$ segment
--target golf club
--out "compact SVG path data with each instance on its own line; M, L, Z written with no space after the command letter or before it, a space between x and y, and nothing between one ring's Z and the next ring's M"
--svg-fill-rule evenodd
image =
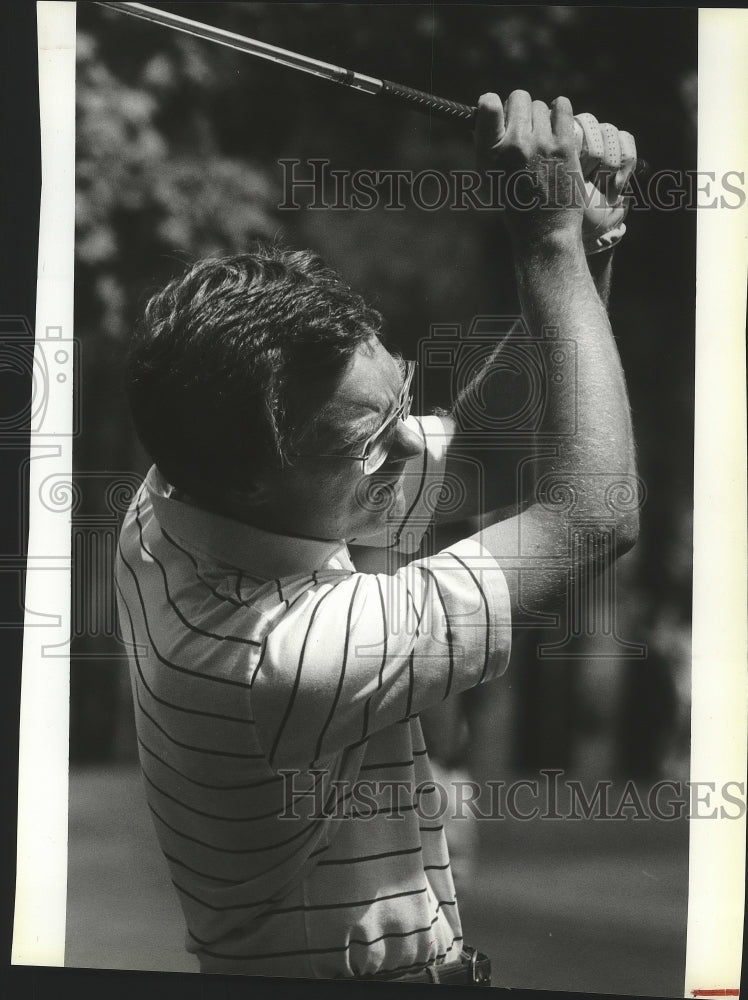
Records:
M97 0L100 6L143 19L223 46L375 96L406 106L425 114L464 123L469 127L473 126L477 112L476 108L390 81L373 77L254 39L139 3ZM584 133L579 123L574 121L579 154L587 152ZM640 173L647 168L642 159L637 161L636 172Z

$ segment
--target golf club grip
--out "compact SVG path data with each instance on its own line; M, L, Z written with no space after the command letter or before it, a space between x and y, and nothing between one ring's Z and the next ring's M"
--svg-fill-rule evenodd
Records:
M471 128L474 124L477 108L434 95L390 81L383 80L379 96L398 104L408 106L424 114L431 114L443 119L463 122ZM585 137L581 126L575 121L575 131L580 155L587 152ZM635 171L638 175L648 171L648 166L644 160L638 159Z
M398 104L407 105L425 114L432 114L438 117L454 121L463 121L471 127L477 110L473 107L443 98L400 84L383 79L380 96Z

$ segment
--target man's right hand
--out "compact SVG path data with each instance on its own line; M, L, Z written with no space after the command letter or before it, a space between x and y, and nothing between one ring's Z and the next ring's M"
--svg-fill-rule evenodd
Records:
M487 93L479 98L475 132L477 165L481 171L499 171L503 179L503 218L518 251L560 237L569 237L573 242L580 241L584 206L581 194L584 188L576 141L572 105L566 97L559 97L548 107L543 101L533 101L526 91L518 90L511 93L504 108L497 94Z

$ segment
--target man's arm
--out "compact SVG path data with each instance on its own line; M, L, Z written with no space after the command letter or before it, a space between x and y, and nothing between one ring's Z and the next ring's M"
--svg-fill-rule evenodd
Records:
M598 294L604 306L608 309L612 277L612 271L613 259L615 251L612 249L586 257L591 276Z
M487 346L485 363L456 399L450 413L442 418L448 434L446 479L461 480L464 499L460 507L436 511L435 520L442 525L480 515L494 520L496 515L511 516L523 508L528 498L522 495L518 472L533 450L534 428L521 424L533 391L533 355L523 371L521 342L513 336L491 348ZM587 151L582 158L581 167L586 179L582 233L588 267L600 300L607 309L610 293L614 248L592 253L597 234L617 230L626 214L622 193L636 162L636 147L632 136L587 114L576 117L584 129ZM477 131L479 167L493 167L480 147L481 134ZM482 433L476 426L476 413L484 429Z
M491 147L494 165L501 169L533 168L550 159L559 167L546 173L540 208L525 212L507 206L504 217L513 241L519 297L531 340L547 347L550 330L555 341L571 343L577 364L573 381L546 379L542 412L537 431L539 453L531 464L527 505L521 514L487 527L475 536L501 564L507 579L514 613L554 603L567 589L570 569L622 553L633 544L639 527L635 503L623 511L615 501L619 490L631 489L636 463L625 382L607 314L590 272L582 241L582 206L573 204L573 175L580 170L574 143L571 104L560 97L550 109L517 91L508 100L506 130L500 101L493 95L481 99L479 125L483 135L497 134L503 137ZM572 552L571 531L574 524L584 524L588 545ZM601 261L603 278L611 263ZM605 548L610 538L613 551Z

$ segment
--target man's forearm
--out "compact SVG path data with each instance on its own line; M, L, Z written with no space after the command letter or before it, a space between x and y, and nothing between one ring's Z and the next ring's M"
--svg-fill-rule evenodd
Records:
M615 250L613 248L587 257L587 263L600 300L607 309L609 302L612 274L612 267Z
M627 511L615 510L619 484L624 483L623 495L633 487L629 478L635 470L634 446L624 377L606 311L594 285L579 238L552 238L516 254L517 280L524 316L533 338L550 354L571 341L575 358L574 378L555 381L551 373L546 381L543 414L536 438L538 456L532 466L533 480L529 505L518 516L486 526L475 537L503 566L514 620L520 621L526 611L555 606L568 594L569 580L581 566L601 565L630 548L636 540L639 525L635 503Z
M488 356L482 368L457 399L451 413L458 436L466 419L469 426L471 414L483 413L492 426L506 419L507 415L522 411L527 401L527 387L523 378L510 376L510 366L502 365L501 356L505 345L501 341ZM510 508L519 509L530 500L528 483L517 484L517 470L520 459L518 451L507 448L489 453L479 450L474 457L482 464L486 491L481 513L502 509L506 511ZM610 288L614 250L583 257L580 270L586 266L593 285L587 308L594 305L595 290L599 301L607 310ZM524 294L520 291L524 315L529 329L542 330L543 321L538 325L536 316L531 323L529 312L537 312L539 307L529 304L538 299L531 290L532 282L529 274L524 280ZM554 308L562 302L569 290L562 274L558 279L559 287L550 297L550 303ZM530 258L523 261L515 260L515 268L520 286L520 266L523 273L534 270ZM537 265L540 274L538 294L543 295L542 285L548 275L541 259ZM558 326L550 313L545 325ZM458 451L463 457L471 452L463 445ZM524 487L520 495L518 487Z
M532 335L540 339L551 327L559 341L573 341L576 361L574 386L548 378L543 421L539 429L539 438L551 445L554 455L536 462L537 479L549 473L560 482L566 477L574 490L576 516L595 517L605 512L605 493L612 483L634 473L635 459L628 401L623 373L605 307L595 285L579 240L565 236L546 240L516 255L517 282L524 315ZM609 258L600 264L599 280L604 280L611 267L610 254L600 255ZM576 428L572 434L565 431L570 427Z

